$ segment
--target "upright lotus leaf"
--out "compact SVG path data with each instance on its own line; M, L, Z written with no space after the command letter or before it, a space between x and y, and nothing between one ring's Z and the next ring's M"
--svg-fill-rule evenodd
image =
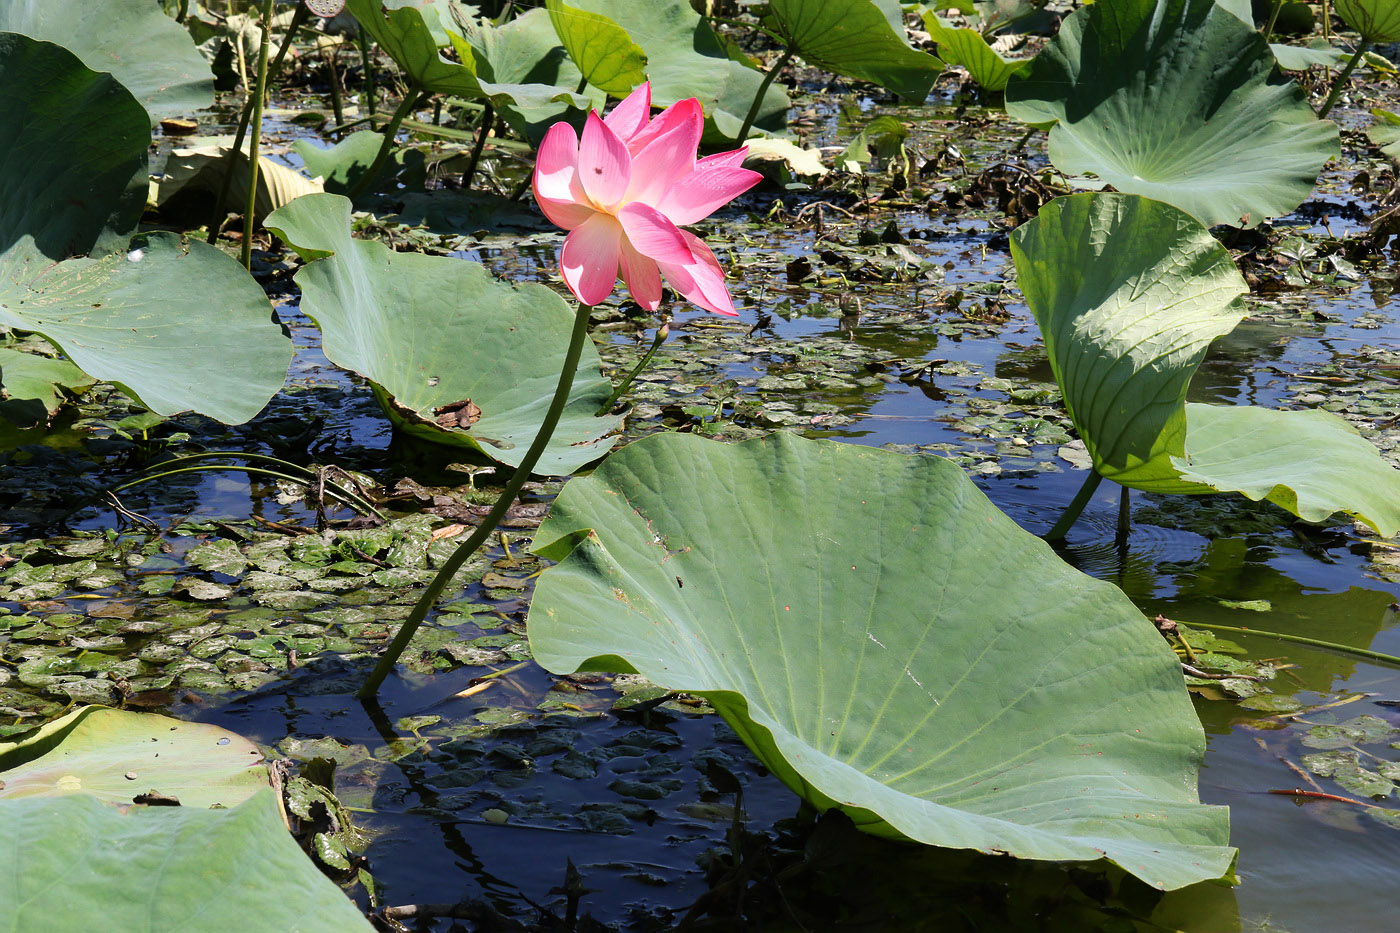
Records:
M1267 499L1308 520L1317 521L1337 511L1348 511L1386 536L1400 529L1400 474L1340 418L1322 411L1288 412L1184 403L1188 385L1212 340L1232 330L1245 314L1239 297L1248 289L1225 250L1193 218L1171 206L1129 194L1083 194L1054 200L1011 236L1018 282L1039 325L1054 372L1077 429L1100 474L1131 488L1164 493L1240 492L1253 499Z
M231 146L215 144L176 148L169 155L162 176L152 184L152 198L157 206L163 206L181 192L207 191L211 204L221 190L228 190L225 209L241 211L246 209L249 171L248 153L240 150L235 154ZM258 160L258 186L256 191L254 213L261 217L302 195L323 191L322 184L288 166L261 156ZM229 170L235 175L227 189L223 188L224 179ZM381 139L377 134L368 134Z
M10 33L0 36L0 142L0 326L40 333L92 377L117 384L155 412L167 415L190 408L229 423L243 422L258 412L281 386L293 351L260 287L237 262L213 247L160 232L125 243L112 242L111 227L122 230L135 221L128 198L133 170L141 173L150 133L141 106L108 76L94 74L64 48ZM83 258L67 258L93 249L101 237L110 251Z
M1373 43L1387 43L1400 41L1400 0L1334 0L1335 11L1367 41Z
M6 828L0 847L8 866L0 875L0 914L13 930L139 930L154 933L245 933L250 929L335 933L373 929L352 902L310 861L283 826L273 792L267 788L233 808L212 810L187 807L132 807L124 811L83 794L38 799L0 799L0 824Z
M989 91L1002 91L1013 76L1029 70L1031 59L1012 60L1004 58L992 49L976 30L965 28L955 28L946 24L933 12L926 12L923 16L924 27L938 46L940 55L946 63L964 67L977 84Z
M555 390L574 314L559 296L542 285L512 286L493 278L480 264L453 258L394 252L382 243L351 238L349 200L325 193L304 197L271 215L265 224L310 263L295 275L302 292L302 310L322 328L324 351L331 361L370 379L386 412L403 430L434 442L476 449L499 462L517 466L536 434ZM606 436L620 426L621 418L592 415L612 392L592 342L586 344L568 405L536 470L542 474L564 475L605 454L617 440Z
M646 54L617 23L603 15L573 8L560 0L547 0L548 14L560 41L589 83L614 96L623 97L646 80Z
M243 737L213 725L187 722L161 715L88 706L78 709L34 732L0 741L0 799L37 797L83 793L112 804L132 804L133 796L153 792L178 799L181 806L195 808L237 805L270 783L258 746Z
M1317 119L1299 86L1277 73L1273 56L1262 36L1212 0L1117 0L1085 6L1068 17L1026 74L1012 78L1006 89L1007 112L1029 124L1051 124L1048 155L1056 167L1068 174L1094 176L1076 180L1088 187L1109 186L1175 204L1208 225L1229 224L1250 227L1294 209L1310 194L1320 168L1339 151L1337 126Z
M348 0L347 7L356 19L406 74L413 86L429 92L453 95L473 99L487 99L500 106L515 105L537 107L556 101L570 102L579 107L587 107L587 100L565 88L531 84L498 84L481 79L476 72L475 61L469 50L458 46L465 41L449 28L446 32L461 59L458 63L447 60L440 54L438 44L421 11L415 5L387 10L381 0Z
M601 14L624 28L647 57L647 76L652 84L652 101L655 106L665 106L693 96L699 100L708 119L706 142L735 139L765 79L747 60L738 62L707 22L684 0L567 0L572 9ZM767 131L779 131L785 128L789 99L775 81L766 89L754 126Z
M109 73L135 96L148 113L150 123L210 107L215 101L210 67L195 47L189 34L162 11L159 4L143 0L102 0L98 2L70 2L66 0L7 0L0 4L0 32L17 33L64 46L93 71Z
M528 622L533 655L549 671L635 671L661 686L706 697L776 777L820 810L840 807L868 832L936 845L1050 860L1111 860L1149 883L1168 890L1228 874L1233 860L1225 809L1199 805L1194 787L1205 744L1173 655L1121 590L1073 570L996 508L952 462L781 434L732 446L683 434L647 436L612 456L590 476L569 482L534 539L537 551L561 562L540 576Z
M536 7L498 26L483 24L462 33L462 38L471 47L477 73L481 79L503 84L540 84L572 89L579 86L583 76L561 43L546 9ZM497 110L516 133L537 144L550 126L570 111L571 103L556 100L537 105L516 104Z
M790 43L790 48L812 65L887 88L913 103L923 103L944 65L936 56L910 48L905 36L900 5L892 0L769 0L765 20Z

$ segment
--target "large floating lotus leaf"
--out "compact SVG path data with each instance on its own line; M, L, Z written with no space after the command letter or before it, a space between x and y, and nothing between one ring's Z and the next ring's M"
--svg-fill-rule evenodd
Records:
M1187 386L1213 339L1231 331L1244 315L1239 298L1248 289L1226 252L1198 222L1176 208L1129 194L1083 194L1052 201L1011 237L1019 284L1040 327L1052 366L1076 426L1100 474L1132 488L1167 493L1241 492L1253 499L1266 498L1308 520L1317 521L1337 511L1351 512L1386 536L1400 528L1400 473L1386 465L1376 450L1338 418L1322 412L1282 412L1184 403Z
M1400 42L1400 0L1335 0L1335 11L1365 39L1374 43Z
M765 20L787 39L795 52L812 65L885 87L914 103L923 103L943 67L943 62L933 55L911 48L906 39L899 4L893 0L769 0Z
M1174 204L1206 223L1251 226L1292 210L1310 194L1320 168L1339 151L1337 126L1317 119L1297 85L1276 73L1274 58L1262 36L1212 0L1115 0L1083 7L1066 19L1059 33L1035 59L1029 73L1012 78L1006 89L1007 113L1029 124L1050 124L1049 155L1056 167L1069 174L1095 176L1084 184L1095 187L1105 184Z
M623 97L646 80L645 70L647 62L645 52L632 41L626 30L606 16L574 8L559 0L547 0L548 14L560 41L589 83L614 96Z
M326 194L305 197L269 216L266 225L311 263L296 274L304 312L316 320L323 333L324 351L331 362L371 379L386 410L402 429L435 442L474 448L507 465L518 465L536 434L554 392L572 326L573 312L558 295L541 285L512 286L493 278L480 264L458 259L394 252L381 243L351 238L349 200ZM592 342L586 344L568 406L536 469L541 474L565 475L608 452L617 438L604 436L619 426L620 418L592 416L612 392ZM436 419L444 412L458 412L458 426L441 427ZM478 418L466 428L460 419Z
M133 796L153 792L177 798L185 808L233 807L270 783L257 746L243 737L213 725L188 722L156 714L131 712L90 706L79 709L33 732L0 742L0 798L23 798L84 793L113 804L132 804Z
M127 201L132 175L142 167L150 132L139 104L107 76L94 74L62 47L17 35L0 33L0 139L0 325L41 334L91 376L120 385L150 409L164 415L190 408L231 424L250 419L282 385L293 350L260 286L232 259L213 247L166 233L150 234L103 255L67 260L68 256L93 249L109 226L121 229L135 220ZM107 235L104 249L120 245Z
M214 810L186 807L133 807L124 811L83 794L41 799L0 799L0 824L6 828L0 848L7 866L0 879L0 913L9 929L65 931L121 930L154 933L246 933L248 929L335 933L373 929L355 907L308 858L283 827L272 791L265 790L231 809Z
M576 106L585 107L588 101L565 88L531 84L498 84L480 79L469 48L458 48L460 62L449 61L440 54L437 41L419 9L413 6L390 10L384 9L381 0L348 0L347 7L385 53L389 55L418 87L429 92L459 96L471 99L488 99L500 106L514 105L539 107L555 101L574 102ZM449 29L446 33L455 46L464 40Z
M7 0L0 4L0 32L18 33L64 46L93 71L110 73L136 96L149 114L150 122L203 109L214 104L214 92L210 68L194 46L189 33L162 12L159 4L145 0L89 0L80 3L66 0Z
M938 845L1052 860L1110 859L1150 883L1168 889L1227 875L1232 862L1226 810L1198 804L1194 785L1204 742L1173 655L1119 589L1074 571L997 509L951 462L780 434L734 446L668 433L644 438L612 456L593 475L569 482L535 537L537 551L562 563L542 574L532 603L528 628L535 658L550 671L634 671L662 686L705 696L773 773L820 810L839 806L867 831Z
M1031 59L1010 60L1004 58L992 49L976 30L945 25L934 12L926 12L923 17L925 28L939 48L939 52L945 63L963 66L977 84L989 91L1003 91L1012 76L1029 71Z
M652 84L652 104L665 107L679 100L694 97L700 101L710 122L706 135L707 142L736 138L745 117L763 82L764 75L735 58L707 22L684 0L567 0L570 8L600 14L621 26L647 56L647 74ZM776 132L785 128L789 100L776 81L765 92L754 126Z

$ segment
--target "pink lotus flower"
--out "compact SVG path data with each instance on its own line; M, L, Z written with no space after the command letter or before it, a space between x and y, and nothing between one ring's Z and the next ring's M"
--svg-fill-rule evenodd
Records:
M713 253L699 238L679 227L697 222L754 185L762 176L741 166L747 152L744 148L696 160L703 127L703 111L697 99L682 100L651 119L649 81L636 89L604 118L590 111L580 140L569 123L552 125L540 146L532 186L540 208L553 223L569 231L561 254L561 275L581 303L594 306L610 296L620 272L634 300L648 311L657 309L662 293L662 277L680 296L709 311L735 316L723 272Z

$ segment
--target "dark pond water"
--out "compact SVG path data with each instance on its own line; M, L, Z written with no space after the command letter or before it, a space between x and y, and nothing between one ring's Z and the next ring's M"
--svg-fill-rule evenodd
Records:
M582 873L582 911L616 928L670 929L709 888L729 849L735 801L723 775L743 785L742 824L772 860L800 844L796 798L757 765L718 717L671 700L653 707L627 683L553 678L531 663L518 664L525 597L472 583L467 595L487 600L497 615L442 623L450 639L496 638L493 664L395 676L378 705L352 699L366 661L324 655L245 693L181 695L174 713L227 726L302 762L321 754L338 759L337 791L371 838L366 850L379 904L446 903L473 898L521 920L566 911L566 865ZM635 392L634 432L680 427L731 439L777 428L956 459L998 505L1030 531L1045 532L1082 481L1033 322L1010 284L1010 261L997 212L883 208L867 219L826 210L824 226L768 216L771 190L711 222L710 235L748 272L734 279L738 321L679 312L671 341ZM1193 890L1155 906L1157 922L1189 929L1362 930L1389 928L1400 853L1400 824L1386 825L1360 805L1269 794L1304 785L1296 770L1312 728L1366 714L1400 726L1400 674L1381 664L1259 637L1233 636L1253 659L1278 659L1273 693L1311 710L1291 720L1226 699L1196 699L1210 742L1200 790L1204 801L1231 806L1241 886ZM1174 500L1134 495L1132 533L1124 546L1113 541L1119 496L1105 485L1071 534L1062 555L1084 571L1119 584L1149 616L1267 629L1400 654L1396 551L1339 522L1323 530L1298 529L1280 511L1222 497ZM1072 872L848 839L832 829L848 856L754 892L773 901L768 928L787 929L794 914L814 928L937 929L1104 928L1108 915L1083 911L1083 890L1115 890L1132 915L1148 917L1155 903L1122 879L1088 881ZM1400 337L1393 271L1363 267L1359 281L1291 287L1253 305L1249 321L1217 346L1192 387L1197 400L1293 407L1321 404L1354 416L1397 461ZM404 470L366 388L328 364L290 294L283 310L300 346L289 387L257 425L224 441L269 448L266 434L309 425L327 460L345 457L359 469ZM136 493L126 502L159 523L256 516L302 525L313 513L267 484L223 474L179 480L176 491ZM940 112L911 142L926 157L955 142L968 161L950 175L956 182L1002 160L1018 134L1003 128L973 128ZM486 237L459 251L515 278L549 278L557 246ZM634 325L619 312L596 332L607 364L622 369L640 353ZM1339 175L1314 200L1323 207L1280 224L1305 237L1327 234L1327 203L1351 200ZM860 228L882 230L891 220L906 243L857 247ZM839 291L861 295L861 319L844 321L836 308ZM785 266L804 256L816 271L794 284ZM85 512L78 528L111 527L110 513ZM166 564L177 571L190 542L175 540ZM1365 746L1376 761L1400 758L1386 742ZM783 207L795 212L817 196L794 192ZM89 596L130 596L130 581ZM479 690L479 676L510 669ZM713 909L712 929L734 912ZM1332 234L1356 229L1333 217ZM1326 791L1354 796L1319 777Z

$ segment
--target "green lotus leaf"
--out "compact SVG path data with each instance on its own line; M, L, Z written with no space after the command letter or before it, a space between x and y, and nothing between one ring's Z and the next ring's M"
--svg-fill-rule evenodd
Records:
M934 12L926 12L923 17L925 28L939 48L939 54L947 64L963 66L977 84L989 91L1003 91L1011 77L1029 71L1031 59L1012 60L1004 58L992 49L976 30L965 28L955 28L943 23Z
M258 746L243 737L213 725L188 722L160 715L86 706L35 731L0 742L0 799L85 793L112 804L131 804L133 796L153 791L177 798L182 806L196 808L237 805L270 783Z
M1370 112L1379 119L1368 130L1368 137L1383 153L1396 162L1400 162L1400 114L1380 109L1374 109Z
M1400 529L1400 474L1339 418L1323 412L1275 412L1184 403L1188 385L1213 339L1231 331L1245 314L1239 297L1248 289L1226 252L1196 220L1176 208L1132 194L1081 194L1052 201L1011 236L1019 285L1038 322L1064 400L1099 474L1132 488L1161 493L1240 492L1253 499L1268 499L1312 522L1338 511L1350 512L1386 536Z
M1006 518L952 462L780 434L735 445L667 433L638 440L565 488L535 538L537 552L561 562L540 577L527 622L534 657L549 671L636 671L658 685L708 699L776 777L820 810L840 807L869 833L1049 861L1109 859L1155 886L1172 889L1230 872L1227 811L1198 804L1194 787L1204 742L1173 655L1120 590L1069 568L1044 544Z
M579 86L582 75L561 44L546 9L536 7L499 26L481 26L462 35L472 49L477 73L482 79L502 84L539 84L571 89ZM571 103L554 100L537 105L516 104L497 110L516 133L537 143L549 127L569 111Z
M1320 38L1306 46L1292 46L1273 42L1270 47L1281 69L1289 71L1305 71L1315 66L1323 66L1329 69L1340 69L1350 56L1340 49L1334 47L1324 39Z
M1267 499L1308 521L1320 522L1337 512L1352 514L1387 538L1400 530L1400 471L1388 465L1369 442L1341 417L1322 410L1279 411L1250 406L1226 406L1189 403L1185 406L1187 426L1184 455L1172 459L1186 481L1201 483L1221 492L1238 492L1255 501Z
M559 0L547 0L548 14L560 41L589 83L614 96L623 97L646 80L646 56L644 51L632 41L626 30L604 15L574 8Z
M935 56L910 47L906 38L899 4L893 0L769 0L764 20L789 42L791 49L812 65L884 87L913 103L923 103L943 68L943 62Z
M565 88L531 84L498 84L484 80L477 74L475 60L463 38L448 28L447 35L458 53L461 62L448 61L440 54L438 43L420 10L412 5L388 11L380 0L348 0L347 8L379 45L405 73L415 86L426 91L475 99L487 99L499 106L515 105L537 107L556 101L568 102L580 107L587 107L587 100Z
M285 830L273 792L267 788L233 808L133 807L124 812L82 793L54 798L0 799L0 823L6 827L3 850L9 866L0 876L0 918L10 929L63 931L140 930L152 933L243 933L249 929L336 933L372 930L357 908L315 866Z
M58 359L4 347L0 349L0 395L6 403L17 403L12 405L0 405L0 415L21 427L30 427L44 423L59 410L65 398L64 388L87 388L95 381L67 360Z
M0 97L0 181L7 193L0 201L0 325L41 334L90 376L117 384L154 412L165 414L191 409L232 424L255 415L281 386L293 351L262 290L238 263L212 246L159 232L124 242L111 234L135 223L146 185L132 189L132 178L143 174L149 130L142 107L109 76L94 74L63 47L13 34L0 34L0 85L11 90ZM91 257L67 258L97 248Z
M186 114L212 106L215 100L211 70L185 30L162 12L158 4L141 0L103 0L99 2L65 2L61 0L10 0L0 5L0 32L16 33L64 46L94 72L109 73L133 94L148 113L151 124L165 117Z
M1367 41L1373 43L1387 43L1400 41L1400 0L1335 0L1334 7L1338 15Z
M753 68L747 58L726 46L709 24L684 0L567 0L571 9L603 15L626 30L632 41L643 50L647 59L647 76L652 84L652 101L659 107L692 97L698 98L708 118L706 142L734 140L742 126L743 120L763 84L764 75ZM790 101L776 82L766 89L754 126L770 132L784 129Z
M386 413L404 431L437 443L471 448L507 465L517 465L532 442L552 398L572 327L573 313L564 300L543 285L513 286L495 279L480 264L459 259L393 251L380 242L351 239L349 201L338 195L320 194L303 197L271 215L265 224L310 263L295 275L302 292L301 309L322 328L324 353L333 363L369 378ZM540 474L565 475L608 452L618 438L605 436L620 426L621 418L592 415L612 392L592 342L586 344L568 405L536 469ZM458 415L453 427L441 426L439 416Z
M1276 72L1275 60L1262 36L1212 0L1116 0L1084 7L1069 16L1026 74L1012 78L1006 89L1007 112L1029 124L1053 124L1049 137L1049 159L1060 169L1088 187L1108 186L1175 204L1207 224L1251 226L1293 210L1310 194L1320 168L1339 151L1337 126L1316 118L1299 86Z

